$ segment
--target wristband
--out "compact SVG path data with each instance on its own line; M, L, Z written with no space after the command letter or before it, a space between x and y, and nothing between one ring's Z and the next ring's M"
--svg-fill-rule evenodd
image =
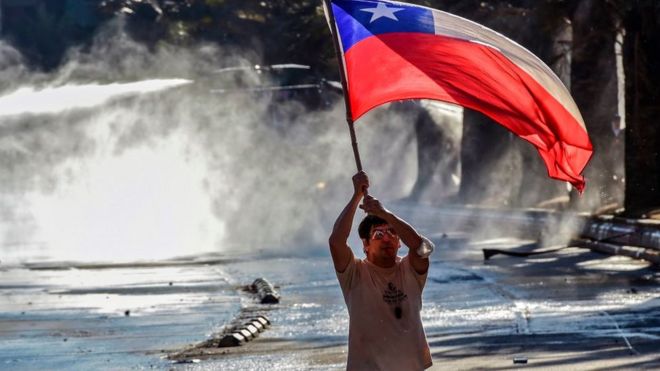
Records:
M425 259L429 257L434 250L435 249L435 245L429 240L425 237L422 237L422 242L418 248L416 250L416 254L421 258Z

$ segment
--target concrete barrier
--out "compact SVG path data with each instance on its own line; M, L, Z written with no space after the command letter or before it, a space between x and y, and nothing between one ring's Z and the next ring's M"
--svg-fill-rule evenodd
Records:
M235 333L228 334L224 336L223 336L218 345L218 347L233 347L242 345L246 342L247 342L246 338L241 334L239 332L235 332Z
M608 243L617 245L630 246L660 251L660 221L652 220L641 220L612 217L592 217L587 222L581 234L581 238L588 238L595 241Z
M656 250L648 248L643 248L631 246L624 246L615 244L596 241L582 240L578 241L573 241L574 246L585 247L590 249L593 251L610 255L618 255L630 257L636 259L643 259L656 265L660 265L660 252Z
M549 228L563 225L568 221L576 226L583 225L582 229L576 232L575 238L580 238L624 246L631 246L660 251L660 220L644 219L632 219L609 215L589 215L584 213L570 212L562 212L539 209L512 209L457 206L436 207L432 206L403 204L396 205L399 212L411 216L405 219L414 221L415 227L419 225L424 228L446 230L475 230L485 234L480 237L518 237L528 239L539 240L544 234L555 233L556 228ZM443 246L441 241L436 242L432 240L439 247Z
M265 316L261 315L250 320L242 325L235 328L223 336L219 342L217 347L233 347L240 346L254 339L270 325L270 321Z

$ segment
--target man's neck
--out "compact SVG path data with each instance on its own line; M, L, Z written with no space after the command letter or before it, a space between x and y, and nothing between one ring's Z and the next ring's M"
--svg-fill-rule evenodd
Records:
M389 268L393 267L396 263L396 258L385 258L371 257L367 257L367 260L373 264L381 268Z

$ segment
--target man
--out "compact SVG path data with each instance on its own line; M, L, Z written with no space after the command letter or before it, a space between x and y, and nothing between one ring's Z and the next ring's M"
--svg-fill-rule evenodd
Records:
M417 232L407 223L388 210L377 199L365 193L370 183L367 175L362 171L353 176L354 193L335 223L329 242L333 262L349 313L349 346L347 370L422 370L432 365L430 353L420 318L421 298L429 266L428 257L434 248L432 243ZM361 200L363 200L361 207L367 214L358 229L366 259L355 258L347 242L355 214ZM403 258L396 256L402 242L410 248L408 254Z

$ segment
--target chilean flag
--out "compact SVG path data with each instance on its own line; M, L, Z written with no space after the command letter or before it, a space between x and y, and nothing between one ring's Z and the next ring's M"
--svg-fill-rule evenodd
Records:
M430 8L400 2L377 0L330 0L338 35L338 42L343 59L351 119L356 120L371 109L387 102L405 99L432 99L460 105L483 113L536 147L545 163L550 177L570 182L581 192L586 184L581 174L592 154L592 148L583 119L569 92L548 66L526 49L502 35L481 25L457 16Z

